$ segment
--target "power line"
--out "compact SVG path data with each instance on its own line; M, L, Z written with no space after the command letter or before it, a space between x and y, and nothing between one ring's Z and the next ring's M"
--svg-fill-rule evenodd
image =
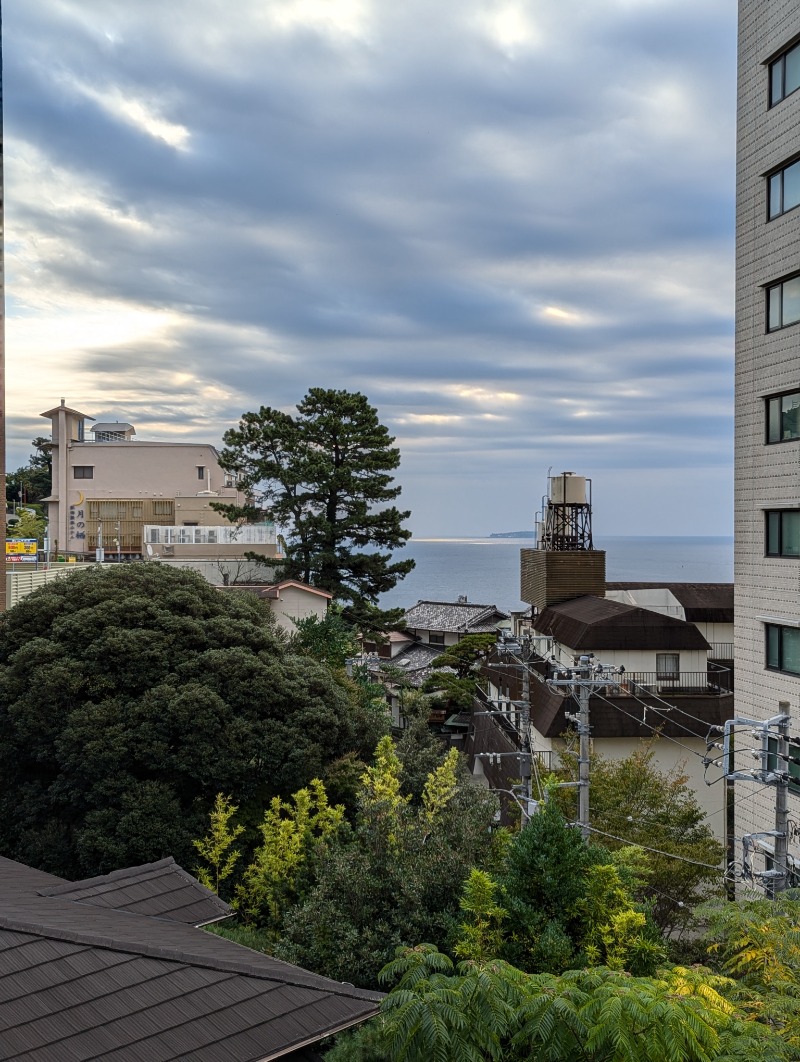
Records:
M641 720L631 713L626 711L614 701L607 697L598 693L594 693L598 698L617 710L632 720L656 733L662 738L676 744L686 752L695 756L702 760L705 758L703 754L686 746L681 742L674 738L661 732L659 727L656 727L642 719ZM644 702L640 702L643 706L647 707ZM692 733L692 736L697 736Z
M713 870L722 872L722 868L717 865L708 864L672 853L646 846L636 841L618 836L598 829L597 827L587 826L590 831L626 844L649 852L678 860L685 863L694 865Z

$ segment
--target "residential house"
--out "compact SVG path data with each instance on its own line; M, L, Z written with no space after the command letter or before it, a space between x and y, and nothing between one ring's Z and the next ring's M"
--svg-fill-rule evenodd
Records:
M504 714L476 717L470 750L480 769L494 787L505 788L519 772L518 762L507 753L520 745L520 702L523 698L522 660L529 659L530 745L545 770L559 765L577 705L569 690L547 682L582 656L590 656L598 663L620 670L589 699L592 748L605 757L620 759L629 756L641 742L658 732L661 736L654 746L656 766L665 772L680 766L720 840L728 835L719 765L706 766L708 738L719 739L713 730L733 715L733 675L729 660L712 659L712 655L730 652L728 641L710 643L703 631L723 639L730 636L730 586L689 584L610 584L608 596L583 595L534 610L528 631L529 651L494 655L484 669L489 681L487 710L500 708ZM657 607L643 607L642 600Z
M372 675L384 684L392 712L393 722L396 727L404 726L402 704L407 690L420 690L434 670L433 663L446 647L457 644L466 635L492 633L509 628L510 615L493 605L470 603L465 596L454 602L420 600L404 614L404 626L401 631L391 632L382 643L367 643L364 648L370 655L370 670ZM433 715L432 722L440 724L447 722L443 716Z
M251 585L245 584L220 587L226 591L235 593L242 592L254 594L268 604L280 627L290 634L297 632L296 621L314 617L320 620L324 619L332 598L330 593L295 580L285 580L271 585Z

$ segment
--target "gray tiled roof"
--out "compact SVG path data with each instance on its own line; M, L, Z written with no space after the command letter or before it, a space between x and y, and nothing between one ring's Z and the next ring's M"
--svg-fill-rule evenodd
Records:
M391 660L379 662L376 668L376 672L389 673L389 684L394 683L397 674L397 681L401 681L401 675L407 685L416 688L421 687L432 672L436 670L452 671L452 668L434 669L432 665L433 661L444 653L445 646L431 646L426 643L417 642L397 653Z
M429 630L460 633L464 634L492 632L496 629L498 623L509 618L508 614L498 609L495 605L473 604L465 602L441 602L421 600L405 612L404 620L407 628L414 630Z
M197 926L202 926L229 916L233 913L231 907L181 868L170 856L160 861L118 871L83 881L60 884L40 891L40 895L63 896L76 902L178 921Z
M113 897L123 898L134 879L150 891L144 905L154 903L153 882L172 882L178 870L159 873L163 863L81 883L69 883L0 857L0 1058L39 1062L103 1058L107 1062L158 1062L185 1057L201 1062L257 1062L284 1056L337 1030L362 1021L376 1012L380 996L323 978L174 919L174 911L159 917L113 906ZM103 897L112 905L94 906Z

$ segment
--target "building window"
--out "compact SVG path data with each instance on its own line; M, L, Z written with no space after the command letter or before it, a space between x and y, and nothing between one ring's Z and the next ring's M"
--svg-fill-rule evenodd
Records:
M778 742L776 738L768 738L767 770L774 772L786 771L788 765L789 783L789 791L796 795L800 795L800 763L792 763L791 759L800 759L800 746L789 741L788 753L791 758L788 764L784 760L779 761L777 756Z
M429 644L434 645L445 645L445 636L443 632L429 632Z
M197 476L198 480L205 480L205 466L199 465L197 468Z
M795 91L800 87L800 43L785 52L770 64L769 70L770 82L770 106L773 106Z
M768 218L772 219L800 205L800 161L799 159L770 176L768 182Z
M766 512L766 555L777 557L800 557L800 510L775 510Z
M771 397L766 400L766 442L769 444L795 440L800 438L800 390L780 395Z
M779 626L774 624L766 624L766 667L770 670L780 671L795 675L800 675L800 628Z
M800 321L800 276L795 276L767 288L767 331L774 331L790 325Z
M73 479L93 479L93 466L73 466Z
M680 657L678 653L660 653L656 655L656 663L657 681L663 681L678 680L680 676Z

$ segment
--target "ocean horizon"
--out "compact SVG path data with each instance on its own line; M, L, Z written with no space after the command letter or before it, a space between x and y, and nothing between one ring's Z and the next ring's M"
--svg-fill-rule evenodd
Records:
M527 607L519 597L519 550L532 547L534 541L531 537L415 536L407 546L393 554L395 561L413 556L417 567L391 591L381 596L380 606L409 608L419 600L455 601L462 594L471 602L496 605L503 610L517 610ZM606 551L606 576L608 581L699 582L733 582L733 536L597 536L594 541L595 549Z

